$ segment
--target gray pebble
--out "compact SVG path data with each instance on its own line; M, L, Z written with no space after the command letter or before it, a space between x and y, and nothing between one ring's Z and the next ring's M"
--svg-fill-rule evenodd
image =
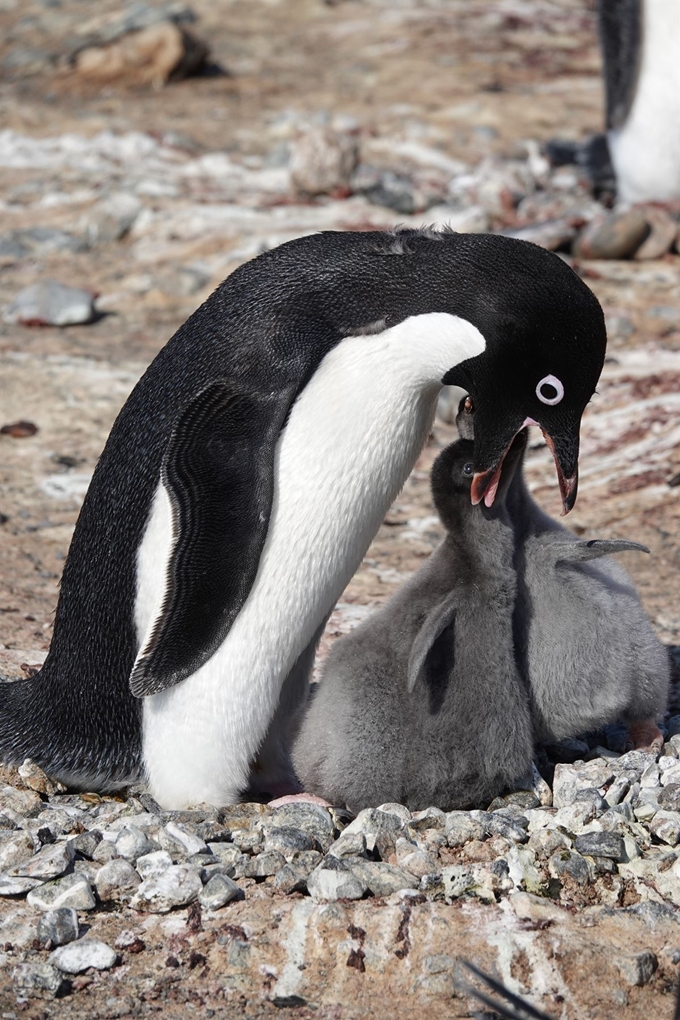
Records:
M27 899L29 904L41 910L49 910L61 907L72 907L77 910L92 910L97 905L88 880L82 874L72 874L57 879L32 890L28 895Z
M307 879L313 870L321 864L322 855L315 851L305 851L298 854L277 873L274 879L274 887L279 891L286 894L296 891L306 892L307 888Z
M276 874L286 863L286 859L281 853L276 850L270 850L252 858L248 862L245 868L244 873L245 877L250 877L254 878L271 876Z
M231 833L233 844L238 848L241 853L259 853L263 848L263 834L259 829L247 830L233 829Z
M328 850L334 838L334 823L327 809L318 805L299 802L283 805L274 809L271 814L270 823L272 827L291 827L301 830L309 836L316 840L324 852Z
M77 939L79 934L79 927L78 918L75 908L63 907L53 910L47 911L40 916L38 923L38 937L41 942L49 942L54 946L64 945Z
M143 208L141 201L136 196L126 192L119 192L112 194L95 205L83 218L80 225L83 232L90 243L99 243L119 240L129 231Z
M319 849L319 845L313 837L301 830L290 826L280 826L267 829L264 844L264 851L277 851L288 859L296 852L308 850Z
M230 878L223 874L216 874L211 877L201 892L199 897L201 905L209 910L217 910L233 900L243 898L243 890Z
M473 818L468 811L451 811L446 814L446 835L448 847L454 848L463 845L472 840L483 840L486 835L485 826L479 821Z
M552 876L558 878L569 876L580 885L586 885L590 879L590 872L587 861L577 852L565 850L554 853L548 861L549 870Z
M101 832L95 828L78 835L70 841L74 851L91 860L94 853L102 838Z
M624 842L620 836L610 832L592 832L577 836L574 842L574 847L580 854L589 856L610 858L616 861L623 861L626 857Z
M408 824L411 829L417 832L432 829L445 829L446 825L446 813L437 807L431 807L413 814Z
M0 831L0 871L9 870L32 858L35 851L34 842L30 834L25 831L13 831L9 829Z
M88 249L88 244L84 239L64 230L58 228L42 227L34 227L16 232L22 243L26 243L35 255L43 256L56 252L81 252Z
M364 855L366 850L366 836L361 832L347 833L345 830L338 838L328 849L328 853L340 859L353 856Z
M332 857L327 857L320 866L314 869L307 878L307 887L312 898L317 901L336 901L340 899L361 899L367 891L367 885L351 871L345 862Z
M29 861L19 866L16 870L17 875L25 877L37 878L45 880L55 878L63 874L72 862L75 852L71 844L66 842L45 847Z
M574 245L573 252L577 257L588 259L621 259L629 257L639 248L649 232L649 228L644 214L640 209L633 208L620 212L609 213L601 217L598 217L588 224Z
M669 783L660 791L658 801L661 808L675 812L680 812L680 784L676 783Z
M672 846L676 846L680 841L680 816L677 812L660 809L654 816L649 825L649 829L653 834L666 843Z
M611 803L604 797L600 793L596 788L586 788L578 791L575 796L572 804L576 804L585 803L591 805L594 809L595 813L594 818L606 811Z
M15 896L24 894L42 885L42 881L38 879L15 877L17 876L0 874L0 896Z
M0 802L5 812L9 810L24 818L33 818L40 814L43 809L43 802L39 794L31 790L19 790L7 784L0 783Z
M21 963L12 971L12 981L24 997L54 998L60 992L64 983L62 975L55 967L48 963Z
M116 964L117 956L115 951L103 942L95 939L84 939L58 948L49 956L49 962L62 972L75 975L92 968L99 970L108 970Z
M533 792L525 790L517 790L500 797L496 797L488 807L488 811L496 811L510 807L514 807L524 810L537 808L541 806L541 801Z
M651 952L646 951L627 957L620 957L616 962L623 979L631 986L643 986L649 981L656 970L658 965L657 957Z
M526 843L530 837L526 829L528 824L528 820L520 816L520 818L513 818L499 811L489 812L488 818L485 822L485 827L487 835L498 836L508 839L515 843Z
M111 860L115 859L119 856L114 842L109 839L102 838L91 854L91 860L99 864L104 864Z
M558 763L555 767L553 783L553 803L555 807L562 808L572 804L579 792L585 789L599 789L614 780L614 772L609 763L605 762L599 759L578 765Z
M641 775L648 766L657 762L660 754L639 750L631 750L620 756L614 764L617 772L623 769L630 769L636 771Z
M7 323L40 324L60 326L88 323L95 318L94 299L90 292L77 288L69 287L53 280L48 280L28 286L20 291L8 307L4 317Z
M535 853L545 857L549 857L557 851L564 849L570 849L572 845L572 841L567 834L556 828L544 828L536 831L532 833L526 846Z
M95 882L97 893L101 902L118 901L127 901L135 892L142 881L130 862L120 857L105 864L97 872Z
M208 848L213 856L221 863L228 867L232 867L235 863L242 855L240 849L236 846L232 844L219 842L221 843L209 843Z
M361 857L347 858L345 863L357 879L375 896L386 896L403 889L414 889L419 887L419 879L402 868L387 863L369 861Z

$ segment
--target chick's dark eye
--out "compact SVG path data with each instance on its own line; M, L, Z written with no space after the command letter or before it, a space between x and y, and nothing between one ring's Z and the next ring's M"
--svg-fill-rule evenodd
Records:
M464 465L462 469L462 474L467 477L473 476L473 464L469 462Z

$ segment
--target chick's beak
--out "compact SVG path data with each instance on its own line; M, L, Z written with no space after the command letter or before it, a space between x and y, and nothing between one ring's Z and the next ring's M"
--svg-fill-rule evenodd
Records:
M536 425L540 427L547 444L551 451L555 462L563 508L562 517L571 511L576 501L578 485L578 463L568 475L563 468L562 460L551 437L538 422L531 418L526 418L520 427L507 445L499 461L492 468L474 473L471 490L471 498L473 505L479 504L483 500L486 507L491 507L495 499L501 477L504 460L512 446L516 435L524 428L529 425Z

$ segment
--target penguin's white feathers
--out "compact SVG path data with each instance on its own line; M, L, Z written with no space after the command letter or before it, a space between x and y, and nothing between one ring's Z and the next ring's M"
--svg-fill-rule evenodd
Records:
M274 495L267 536L253 588L222 645L202 667L180 684L143 700L143 756L152 794L166 807L179 808L203 799L215 804L231 803L247 785L250 766L275 711L282 683L353 575L388 508L402 486L429 432L443 375L451 366L483 352L485 339L466 319L435 312L411 317L375 335L350 336L328 353L297 399L275 450ZM139 553L135 617L141 646L151 632L164 598L173 537L168 497L159 485Z

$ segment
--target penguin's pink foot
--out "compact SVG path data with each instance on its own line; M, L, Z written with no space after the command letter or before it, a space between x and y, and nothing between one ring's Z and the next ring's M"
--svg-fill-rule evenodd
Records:
M638 750L645 751L649 753L657 754L661 751L664 741L663 735L656 724L652 719L631 724L628 729L628 739L626 745L627 750Z
M303 792L301 793L291 794L279 797L276 799L268 802L268 807L277 807L292 803L309 803L328 808L335 806L321 797L308 793Z

